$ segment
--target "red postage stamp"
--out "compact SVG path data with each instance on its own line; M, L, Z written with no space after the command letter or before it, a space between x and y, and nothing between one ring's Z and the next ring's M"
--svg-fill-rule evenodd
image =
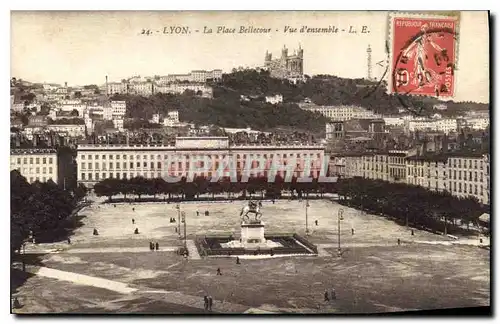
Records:
M458 20L454 18L446 17L428 18L424 17L395 17L391 20L392 40L391 83L390 87L393 93L442 97L453 97L455 90L455 79L454 72L455 68L457 33L456 31Z

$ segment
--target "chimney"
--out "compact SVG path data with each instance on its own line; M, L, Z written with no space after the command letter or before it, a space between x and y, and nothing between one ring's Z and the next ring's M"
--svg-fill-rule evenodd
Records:
M67 88L67 82L65 82L65 88Z
M108 77L106 74L105 79L106 93L107 96L109 96L108 87Z

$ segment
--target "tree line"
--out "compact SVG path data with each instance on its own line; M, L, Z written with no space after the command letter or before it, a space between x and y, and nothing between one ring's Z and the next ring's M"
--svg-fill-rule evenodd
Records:
M283 190L292 191L299 197L303 197L307 196L311 193L321 194L334 191L334 183L323 183L319 182L314 178L312 182L306 183L298 182L296 178L292 178L290 182L285 182L283 178L276 176L275 181L269 183L267 177L250 177L247 182L241 181L241 176L238 176L237 181L233 181L228 177L222 177L217 181L212 181L211 178L198 176L191 181L183 177L177 182L168 182L161 178L156 178L150 179L142 177L136 177L128 179L122 179L110 178L102 180L94 185L94 191L97 196L105 196L111 201L115 195L123 194L126 200L128 195L135 195L140 199L144 195L156 197L158 195L166 195L170 198L174 196L179 196L183 199L189 199L198 198L203 194L227 194L229 199L241 193L243 197L256 195L261 197L274 198L280 197Z
M26 180L17 170L10 171L11 191L11 252L19 250L25 240L33 236L36 240L36 237L57 229L60 225L62 220L66 219L76 207L79 201L86 195L86 189L82 184L72 191L66 191L62 189L55 183L51 180L45 183L37 182L30 184Z
M477 198L472 196L463 198L453 196L448 192L435 192L419 186L356 177L346 179L340 179L336 184L336 188L340 202L354 208L364 210L371 213L380 214L390 218L401 224L444 232L445 235L457 228L459 220L461 224L467 224L468 229L470 223L475 224L482 213L483 209Z

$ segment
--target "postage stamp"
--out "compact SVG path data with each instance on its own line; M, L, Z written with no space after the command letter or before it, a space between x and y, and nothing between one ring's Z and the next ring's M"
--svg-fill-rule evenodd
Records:
M390 16L391 58L390 62L392 70L390 74L391 78L390 88L392 93L442 97L453 97L455 90L455 68L457 53L457 35L458 17L407 15L399 16Z

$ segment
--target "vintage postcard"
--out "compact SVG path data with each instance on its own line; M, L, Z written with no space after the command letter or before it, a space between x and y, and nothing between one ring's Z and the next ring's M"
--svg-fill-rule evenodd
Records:
M490 270L490 148L489 13L485 11L414 12L390 11L11 11L10 142L11 314L249 314L491 314Z

